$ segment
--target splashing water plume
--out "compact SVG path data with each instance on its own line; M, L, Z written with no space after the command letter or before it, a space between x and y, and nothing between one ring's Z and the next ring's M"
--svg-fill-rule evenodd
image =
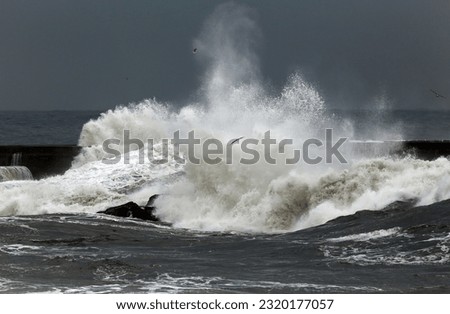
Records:
M349 158L349 164L321 164L314 166L303 163L288 165L282 162L271 165L261 161L251 166L238 163L210 165L205 163L181 165L173 161L166 164L154 164L145 159L143 163L139 161L139 151L131 152L130 163L106 164L101 161L106 155L102 147L103 141L113 138L122 139L124 130L129 130L132 137L146 143L149 138L159 142L164 138L170 139L178 129L183 135L192 130L201 138L216 138L226 143L231 139L239 137L261 139L268 129L276 139L293 139L296 148L308 138L322 138L325 128L332 128L347 137L352 137L351 126L326 114L325 103L312 85L299 73L292 74L279 94L273 96L264 86L256 52L261 36L251 10L235 4L226 4L218 7L206 22L203 30L193 44L199 49L195 56L206 70L197 101L178 109L154 100L118 107L85 124L78 143L85 148L75 160L72 168L65 175L34 182L1 184L0 215L45 213L52 212L94 212L129 200L144 203L151 193L165 193L156 202L158 216L177 227L206 230L234 230L250 232L284 232L320 224L341 215L347 215L362 209L378 210L397 200L414 199L424 205L450 197L450 161L444 158L433 161L423 161L410 158L403 159L373 158L358 159ZM233 156L243 156L237 145L233 149ZM273 157L280 161L283 154L273 151ZM153 147L157 155L162 151L159 143ZM123 153L123 145L116 148ZM185 175L173 177L177 172ZM259 151L262 145L255 145Z

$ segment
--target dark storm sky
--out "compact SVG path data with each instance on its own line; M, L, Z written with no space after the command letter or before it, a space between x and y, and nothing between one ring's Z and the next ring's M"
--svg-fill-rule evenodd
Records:
M202 70L191 51L193 41L200 32L205 20L221 1L201 0L182 1L148 0L121 1L117 0L0 0L0 110L72 110L85 109L104 110L118 105L153 97L178 104L191 97L199 87ZM260 1L235 1L253 8L262 36L259 54L262 75L275 89L281 87L290 73L299 69L310 83L314 84L331 107L354 108L376 106L374 100L384 95L392 107L409 109L424 108L431 110L450 109L450 0L338 0ZM435 98L429 90L434 89L447 96L447 101Z

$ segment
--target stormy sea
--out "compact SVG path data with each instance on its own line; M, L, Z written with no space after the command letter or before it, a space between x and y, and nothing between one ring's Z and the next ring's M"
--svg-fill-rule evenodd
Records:
M96 142L104 138L118 136L121 128L129 127L138 134L161 134L173 124L192 123L217 132L204 116L214 114L187 108L176 114L170 113L151 101L134 106L118 108L102 114L95 112L38 112L32 113L2 112L2 120L14 124L27 119L20 131L26 134L35 133L37 137L16 136L14 144L31 145L45 137L46 144L61 145L77 138L76 132L82 129L79 144L84 147L64 174L38 180L27 177L5 178L5 170L12 167L0 167L3 180L0 184L0 292L5 293L146 293L150 292L179 293L437 293L450 291L450 159L443 157L425 161L411 154L390 156L347 156L349 164L289 165L187 164L139 162L139 151L131 151L129 163L107 164L101 160L102 151ZM149 196L162 194L156 202L159 222L98 214L102 209L132 201L144 206ZM406 117L415 124L406 126L411 130L420 130L425 125L440 125L440 130L448 129L448 113L390 112L389 117L401 126ZM377 124L370 112L331 112L330 116L361 125ZM232 136L251 133L248 123L252 110L243 115L228 117L241 123L239 130L222 128ZM46 133L62 119L70 120L64 132ZM280 116L271 129L280 128L295 121L285 121ZM255 118L267 123L264 112ZM35 127L45 124L41 136ZM11 127L3 133L14 138ZM93 117L83 127L84 117Z
M0 168L0 293L402 293L450 293L450 158L436 150L425 156L403 146L405 141L418 140L425 144L449 139L450 112L394 110L388 94L382 92L361 110L338 110L332 100L324 100L319 91L299 70L291 73L282 87L272 86L262 77L256 52L252 44L253 22L240 12L234 12L232 24L227 14L212 16L215 27L207 27L194 42L196 57L205 70L199 89L183 103L170 103L152 98L101 112L52 111L48 112L0 112L0 142L1 146L78 145L80 149L63 173L39 177L24 165L25 156L13 155ZM166 145L176 132L185 139L192 130L200 143L214 138L224 144L233 161L205 162L201 145L193 152ZM326 143L327 130L332 130L333 142L346 138L340 152L345 159L325 158L316 163L303 159L287 164L285 156L291 156L307 142ZM118 217L99 212L131 201L143 207L154 194L160 195L152 205L158 221L143 220L136 217ZM253 152L269 154L273 163L261 158L250 164L240 162L242 157L250 158L242 143L251 139ZM291 144L282 148L275 144L268 153L261 140L268 131L276 142L287 140ZM315 145L310 157L321 157L327 145ZM192 162L191 152L200 158L200 163ZM115 150L105 150L105 140Z

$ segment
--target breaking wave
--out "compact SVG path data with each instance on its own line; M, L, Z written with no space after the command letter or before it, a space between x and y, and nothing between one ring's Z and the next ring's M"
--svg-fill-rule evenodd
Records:
M170 158L168 163L153 163L146 159L140 160L139 155L147 156L149 149L154 149L157 156L161 156L161 139L171 139L175 130L186 136L192 129L200 139L215 138L225 143L239 137L262 139L265 132L269 130L275 139L292 139L296 149L308 138L323 138L325 128L332 128L335 136L354 137L350 121L342 121L327 112L325 103L316 89L299 71L291 75L282 89L275 93L263 80L255 51L261 34L249 10L233 4L227 4L219 7L206 22L204 29L194 43L199 52L193 56L205 69L205 74L195 102L189 103L180 108L152 99L107 111L98 118L85 123L79 141L83 150L66 174L40 181L0 183L0 215L37 214L53 212L94 212L129 200L144 203L151 193L164 193L156 202L159 217L177 227L206 230L232 230L256 232L272 232L289 231L317 225L339 216L350 214L362 209L378 210L397 200L412 200L423 205L450 198L450 160L443 158L432 161L417 160L412 157L398 159L355 156L349 152L347 164L336 163L309 165L302 162L291 165L281 162L284 155L276 151L271 152L278 162L273 166L262 161L252 165L222 162L216 165L179 163ZM102 144L107 139L122 139L124 130L129 130L132 138L140 139L145 145L142 149L132 151L129 164L123 162L108 164L101 161L112 156L105 153ZM233 156L243 156L244 152L234 145ZM394 137L398 139L402 135L394 127ZM123 154L125 150L121 143L116 149ZM148 145L148 138L157 143L152 147ZM379 133L374 125L374 134ZM262 149L259 143L255 148Z

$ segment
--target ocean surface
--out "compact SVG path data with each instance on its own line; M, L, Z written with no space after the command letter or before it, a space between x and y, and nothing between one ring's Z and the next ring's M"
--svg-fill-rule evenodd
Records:
M0 145L76 145L82 128L84 124L91 119L96 118L100 115L101 111L0 111Z
M371 139L386 140L399 139L399 135L405 140L450 140L450 111L402 110L329 110L330 114L335 116L339 119L347 119L352 121L354 128L360 139L373 138ZM98 111L0 111L0 145L77 145L83 125L89 120L98 118L102 112ZM398 129L399 133L380 134L367 127L369 125L377 125L379 130L386 128L391 130L393 125Z
M0 271L1 275L0 288L2 292L15 293L43 292L68 293L332 293L449 293L449 268L450 216L448 212L449 200L431 206L412 208L408 203L397 203L382 211L363 211L350 216L341 217L319 226L295 232L273 235L226 232L203 232L173 228L163 225L86 214L70 215L44 215L1 218L0 223L2 237Z

